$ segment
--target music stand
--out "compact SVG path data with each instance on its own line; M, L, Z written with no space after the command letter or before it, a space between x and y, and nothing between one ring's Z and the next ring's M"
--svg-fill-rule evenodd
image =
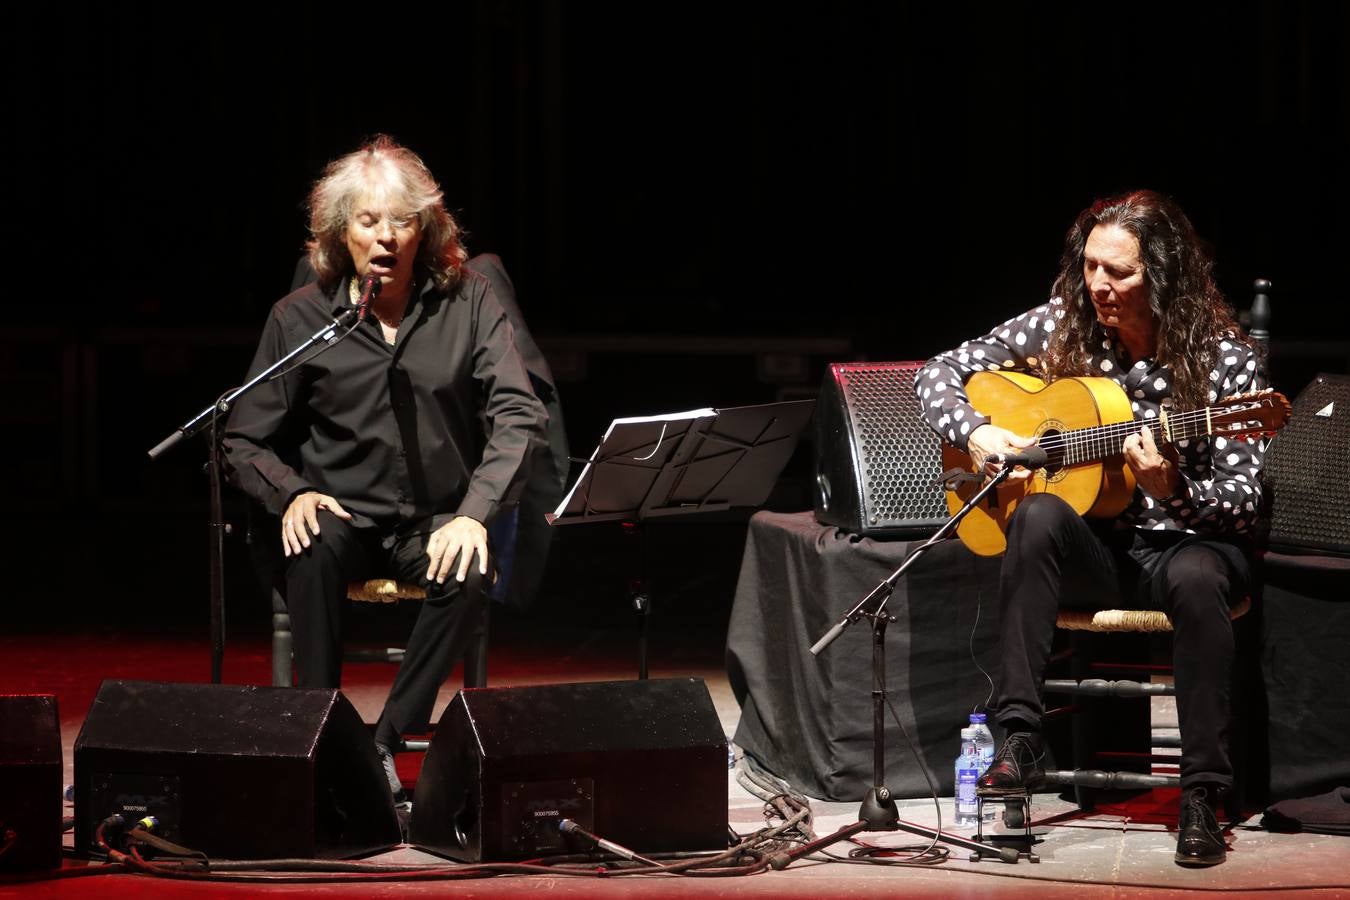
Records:
M639 529L647 519L759 506L765 501L809 420L816 401L802 400L723 409L706 408L663 415L614 419L579 476L548 521L554 526L590 522L620 521ZM640 617L639 679L647 678L646 648L650 596L646 589L645 571L630 581L630 597Z

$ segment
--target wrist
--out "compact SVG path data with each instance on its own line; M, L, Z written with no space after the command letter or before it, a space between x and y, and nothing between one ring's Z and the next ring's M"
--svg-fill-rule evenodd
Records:
M1175 480L1172 490L1165 495L1158 498L1159 502L1166 503L1177 500L1184 500L1189 499L1189 489L1185 479L1178 475Z

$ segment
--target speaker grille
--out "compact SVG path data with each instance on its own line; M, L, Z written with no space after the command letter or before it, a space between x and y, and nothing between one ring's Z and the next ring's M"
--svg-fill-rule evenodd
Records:
M937 529L947 518L943 492L934 482L941 469L939 438L920 420L920 404L914 392L914 380L925 364L921 361L831 364L816 409L816 516L819 521L868 536L914 536Z
M1350 440L1350 375L1319 374L1295 399L1291 421L1273 440L1261 476L1271 494L1271 523L1270 544L1275 547L1321 550L1350 555L1350 492L1345 475L1344 451Z
M871 527L917 519L928 520L945 518L945 503L941 488L931 482L941 472L938 440L919 418L919 406L914 390L914 379L923 364L915 362L902 364L841 366L840 376L846 392L851 399L849 406L854 432L858 436L865 505L865 522Z

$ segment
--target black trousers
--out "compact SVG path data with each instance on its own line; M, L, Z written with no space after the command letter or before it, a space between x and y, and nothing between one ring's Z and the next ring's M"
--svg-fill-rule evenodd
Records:
M1204 782L1232 785L1233 773L1228 751L1231 679L1235 643L1229 610L1250 588L1250 570L1242 552L1231 544L1168 532L1112 531L1089 524L1060 499L1045 493L1027 497L1011 517L1007 533L1008 547L1001 569L1000 592L1002 641L999 685L995 703L996 719L1001 725L1019 719L1038 727L1043 713L1042 691L1058 607L1107 608L1161 608L1173 620L1173 663L1182 747L1180 774L1183 787Z
M356 528L324 510L318 511L320 534L311 538L311 546L290 561L286 574L286 594L299 687L332 688L340 687L344 625L350 604L346 596L348 582L375 577L388 577L425 586L427 590L385 706L376 727L375 740L388 746L397 746L404 732L429 721L438 691L468 647L485 626L486 599L476 562L462 584L450 575L442 586L426 580L428 561L425 551L430 532L399 533L376 528Z

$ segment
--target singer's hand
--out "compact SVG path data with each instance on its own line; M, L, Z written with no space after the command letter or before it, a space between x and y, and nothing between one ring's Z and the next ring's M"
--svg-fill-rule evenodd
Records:
M282 517L281 537L285 556L297 555L310 545L310 536L320 534L317 514L318 510L325 509L340 519L350 521L352 517L335 498L315 492L307 492L296 497L288 507Z
M432 533L427 546L429 561L427 578L443 584L454 563L458 560L456 580L462 583L465 579L474 555L479 558L479 573L486 576L488 568L487 531L483 524L468 516L458 516Z
M1008 430L985 422L969 434L967 447L975 471L984 471L987 476L992 477L999 472L1000 466L997 462L991 463L985 462L991 454L1001 458L1003 454L1017 451L1036 444L1036 439L1018 435ZM1009 474L1008 481L1019 481L1030 477L1031 471L1018 466Z
M1139 432L1128 435L1124 441L1122 450L1128 465L1133 472L1140 487L1155 499L1165 498L1175 494L1180 485L1176 461L1177 455L1175 449L1169 446L1164 451L1158 448L1149 428L1145 426Z

